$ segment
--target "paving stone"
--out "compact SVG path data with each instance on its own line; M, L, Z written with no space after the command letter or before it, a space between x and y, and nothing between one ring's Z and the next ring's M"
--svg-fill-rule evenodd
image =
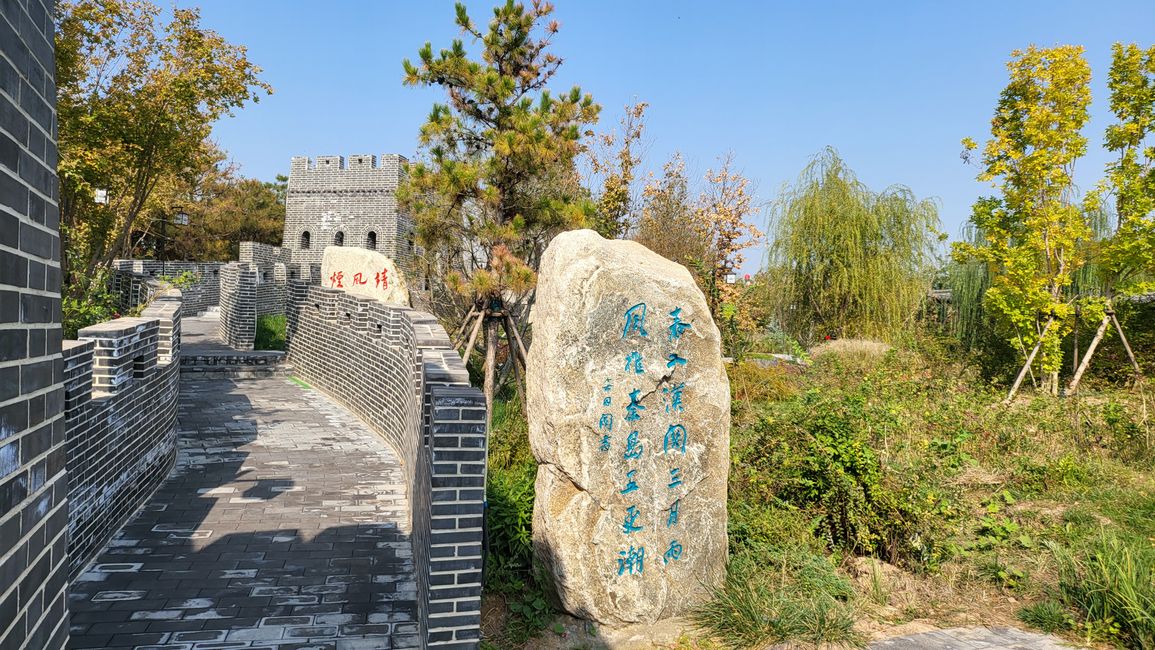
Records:
M953 628L875 641L869 646L871 650L994 650L999 649L1022 650L1068 650L1069 647L1056 637L1027 632L1013 628Z
M186 650L344 648L409 647L390 640L391 624L414 621L416 604L404 469L392 449L360 420L318 392L279 378L183 381L178 420L179 455L174 470L153 497L96 558L94 566L72 586L74 632L70 648L144 647Z

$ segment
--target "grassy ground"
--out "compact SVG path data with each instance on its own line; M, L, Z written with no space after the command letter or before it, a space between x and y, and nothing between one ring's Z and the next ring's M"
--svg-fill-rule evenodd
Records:
M692 642L736 648L762 647L775 642L858 645L875 638L957 625L1012 624L1040 629L1093 645L1115 644L1135 648L1155 648L1155 477L1155 430L1147 414L1152 402L1146 390L1092 385L1078 398L1058 399L1027 394L1008 407L1000 404L1004 393L985 383L976 369L930 339L889 348L849 345L817 354L805 370L747 363L728 368L734 395L730 486L730 579L694 617L708 639ZM492 647L514 648L553 625L553 613L536 605L541 591L533 577L528 550L533 464L525 443L524 423L507 404L496 414L490 480L491 569L487 577L487 637Z

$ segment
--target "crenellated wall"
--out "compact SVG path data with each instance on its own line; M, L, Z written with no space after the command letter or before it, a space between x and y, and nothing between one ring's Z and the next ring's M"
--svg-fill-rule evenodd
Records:
M197 278L191 285L181 288L183 311L186 315L193 316L203 313L219 304L219 270L225 264L221 262L195 262L118 259L113 262L113 290L118 296L123 309L130 309L147 301L160 286L155 280L161 276L175 277L185 273L192 273Z
M479 638L486 447L486 409L483 394L469 384L468 372L443 329L432 315L292 279L287 313L290 360L301 377L361 417L397 451L406 468L410 506L410 531L417 575L419 618L430 647L478 648Z
M179 377L181 293L173 288L159 293L138 318L122 318L81 329L77 341L65 341L63 353L65 433L68 480L69 574L75 578L156 489L173 465L176 452L175 432Z
M219 333L221 341L235 350L245 351L254 349L257 313L256 303L258 271L251 264L234 262L222 267L220 273L220 310Z

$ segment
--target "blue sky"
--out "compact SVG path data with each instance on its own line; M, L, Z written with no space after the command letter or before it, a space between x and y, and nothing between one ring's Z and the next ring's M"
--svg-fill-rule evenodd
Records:
M991 191L959 157L962 136L985 140L1011 51L1029 45L1082 44L1093 70L1091 119L1086 130L1092 148L1076 169L1077 184L1086 191L1100 178L1107 156L1100 146L1103 130L1110 121L1106 80L1113 41L1155 44L1155 2L972 2L731 2L554 0L561 28L552 50L566 60L555 84L561 90L577 83L604 107L599 130L615 126L627 102L648 101L645 169L656 170L675 151L682 151L693 174L700 175L724 153L732 150L738 168L754 182L759 200L771 201L826 144L836 147L860 179L876 190L897 182L909 186L919 196L939 199L944 229L953 237L965 221L974 198ZM288 170L290 156L394 152L413 155L418 130L438 92L401 86L401 62L428 40L438 49L457 36L452 1L402 2L335 0L177 0L180 6L201 6L204 25L249 48L250 58L263 68L276 93L217 125L214 136L247 175L267 180ZM476 23L488 22L494 1L467 2Z

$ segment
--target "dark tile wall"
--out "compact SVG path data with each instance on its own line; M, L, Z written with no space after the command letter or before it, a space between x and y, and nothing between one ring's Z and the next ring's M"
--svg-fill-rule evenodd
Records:
M484 493L486 453L486 409L483 394L469 385L468 372L443 329L431 315L291 279L287 315L290 360L303 378L349 408L378 432L398 453L409 470L410 532L417 575L419 619L430 647L475 649L479 645Z
M236 350L254 350L257 313L256 308L258 272L251 264L234 262L226 265L220 269L220 316L219 331L222 342Z
M66 645L68 630L66 589L67 571L64 392L62 382L60 288L61 284L59 226L52 15L55 4L50 0L10 0L0 2L0 648L55 649Z
M72 578L81 573L108 541L148 499L170 471L176 456L176 415L179 390L181 299L177 289L161 292L139 318L123 318L81 329L78 340L64 343L68 493L69 571Z
M114 271L113 289L120 297L120 302L127 310L144 302L161 286L154 279L160 276L175 277L187 272L196 276L196 280L190 285L181 287L182 301L182 313L188 316L196 316L219 304L220 268L226 263L220 262L197 262L118 259L113 262Z

